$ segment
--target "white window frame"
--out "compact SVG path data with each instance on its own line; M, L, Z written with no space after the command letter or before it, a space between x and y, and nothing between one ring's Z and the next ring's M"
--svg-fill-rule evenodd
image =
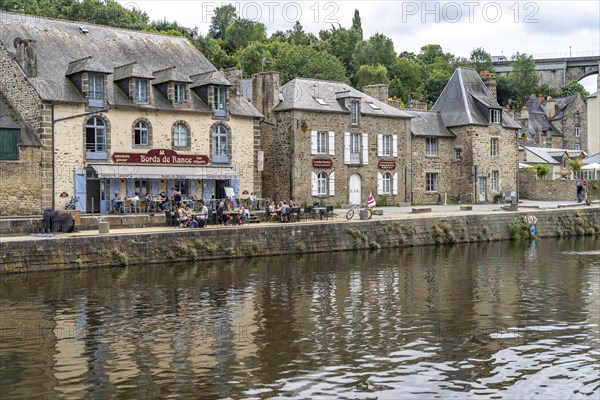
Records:
M434 156L438 156L438 141L436 137L426 137L425 140L426 140L425 147L425 155L428 156L432 157Z
M359 133L351 133L350 136L350 161L353 163L360 163L361 145L361 134Z
M324 131L317 131L316 142L316 153L314 154L324 154L322 155L328 154L328 132Z
M500 179L499 170L492 170L491 172L490 187L491 191L498 192L499 190L499 181Z
M185 103L186 99L186 85L183 83L175 83L175 104L181 104Z
M88 99L90 107L97 107L101 108L104 107L104 76L100 74L94 74L90 73L88 76L88 84L89 88Z
M381 194L385 194L387 195L391 194L392 178L391 174L387 172L382 174L382 189Z
M438 173L436 172L426 172L425 175L425 191L429 193L434 193L438 192Z
M354 125L358 125L360 121L359 120L359 102L356 100L351 100L350 102L351 120L351 124Z
M389 135L385 134L383 135L382 136L382 147L381 152L383 157L384 156L391 157L392 155L392 144L393 140L392 139L392 135Z
M214 89L214 106L215 110L224 111L226 108L226 96L225 87L221 86L215 86Z
M499 139L497 138L491 138L490 143L490 155L493 156L499 156Z
M454 151L454 159L455 161L459 161L462 160L462 149L460 148L455 148Z
M134 130L134 145L139 146L148 146L149 144L149 133L148 126L145 122L141 121L140 121L135 125ZM136 142L139 134L139 143Z
M320 196L324 196L328 194L328 190L327 186L328 180L328 174L322 171L318 173L317 174L317 195Z
M219 124L213 128L212 135L212 159L213 163L229 163L230 158L229 149L229 133L227 127L223 125Z
M187 126L181 123L177 123L174 129L173 138L173 147L187 147L188 139L188 134L189 134Z
M489 120L490 124L500 124L501 122L501 110L495 109L490 109L490 118Z
M574 130L574 136L576 137L580 137L580 129L579 127L575 127Z
M575 143L577 144L574 144L574 149L577 150L581 150L580 144L579 143Z
M147 80L140 79L136 79L136 101L141 102L146 102L147 100Z

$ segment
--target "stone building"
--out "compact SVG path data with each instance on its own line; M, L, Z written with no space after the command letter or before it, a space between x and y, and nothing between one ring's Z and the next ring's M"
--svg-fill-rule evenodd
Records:
M241 94L241 70L218 71L187 39L100 26L5 13L0 32L0 183L0 207L4 213L39 213L46 208L62 208L71 195L80 198L77 208L83 211L108 211L110 194L119 191L121 196L149 192L154 195L177 186L185 195L195 194L208 201L224 197L224 187L233 187L237 197L243 190L260 194L261 184L257 164L260 148L259 119L263 116Z
M299 78L294 79L280 87L279 76L276 72L254 74L251 91L252 103L266 118L261 124L262 145L264 152L263 195L276 199L291 199L309 204L321 200L329 204L366 203L370 192L391 204L410 201L406 176L410 173L410 115L387 104L387 86L366 87L374 94L370 96L343 83Z
M527 136L527 145L551 148L561 148L588 151L588 135L587 106L580 94L561 98L545 98L541 95L536 96L532 94L521 111L519 121Z
M438 200L439 195L448 194L450 200L455 200L459 194L462 201L491 201L494 196L504 191L516 191L517 151L517 133L520 127L503 110L475 70L468 68L457 68L434 105L429 112L410 111L413 117L411 162L413 170L411 187L413 203L432 203ZM488 76L488 82L495 84Z
M597 91L587 98L587 108L588 130L588 152L591 154L595 154L600 152L600 99L599 95L600 91L600 74L597 78Z

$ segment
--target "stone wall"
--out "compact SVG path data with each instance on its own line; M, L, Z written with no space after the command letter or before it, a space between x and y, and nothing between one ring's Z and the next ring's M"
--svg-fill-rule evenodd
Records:
M508 223L515 218L522 219L524 212L505 212L492 214L472 214L457 216L435 216L395 220L300 224L280 224L264 226L252 226L242 229L225 228L163 231L162 232L99 236L61 236L0 242L0 273L11 273L118 266L154 264L230 258L352 250L375 250L382 247L397 247L502 240L510 238ZM577 210L573 209L536 211L538 233L540 237L553 237L600 234L600 209L585 208Z
M580 150L588 151L587 105L579 93L574 100L565 110L562 118L552 122L559 130L563 135L561 146L556 147L567 149L575 149L575 144L580 144ZM580 121L579 126L575 125L575 113L578 112ZM580 137L575 137L575 126L579 127Z
M530 170L519 170L519 195L521 199L560 201L565 200L571 200L575 202L577 198L576 188L577 180L567 180L563 179L547 180L539 180L535 172ZM588 181L588 196L595 200L600 199L600 181L596 180Z
M40 214L45 207L49 206L51 199L43 189L48 185L47 174L49 167L48 161L52 157L46 152L51 143L45 139L49 134L50 128L39 112L43 109L40 98L6 48L0 44L0 110L3 116L7 116L21 127L21 133L18 160L12 161L0 161L0 214L7 215ZM45 145L45 149L31 143L31 139L24 138L27 130Z

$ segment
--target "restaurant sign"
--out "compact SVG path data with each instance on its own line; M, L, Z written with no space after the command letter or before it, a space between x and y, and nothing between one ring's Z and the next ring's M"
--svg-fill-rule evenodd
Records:
M169 149L153 149L145 153L113 153L112 158L115 163L130 163L153 164L203 165L207 165L209 161L208 155L197 155L181 154Z
M329 169L333 167L333 162L331 159L325 158L316 158L318 159L313 159L312 162L313 168L320 169Z
M394 170L396 167L396 161L394 160L379 160L378 165L378 169L385 170Z

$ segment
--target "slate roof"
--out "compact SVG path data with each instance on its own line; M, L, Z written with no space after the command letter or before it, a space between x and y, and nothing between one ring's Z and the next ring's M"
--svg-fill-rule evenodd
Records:
M407 111L413 118L411 121L411 131L414 136L439 137L456 138L455 134L445 127L441 114L439 112L425 111Z
M280 87L280 103L274 107L274 111L297 110L302 110L322 112L350 113L350 109L345 106L345 102L343 98L339 98L340 94L345 97L352 97L360 99L360 111L362 115L401 118L410 118L411 116L405 111L400 110L367 95L342 82L329 81L299 78L295 78ZM321 103L316 99L321 99Z
M553 157L549 154L548 153L546 148L537 147L529 146L521 146L528 151L529 151L545 161L550 164L556 164L560 162Z
M167 82L174 82L191 83L193 82L189 77L182 73L177 70L176 66L172 66L158 71L153 72L154 79L152 80L152 84L155 85Z
M115 66L113 77L113 81L116 81L133 77L138 78L153 79L154 77L151 71L140 64L136 62L133 62L128 64L116 67Z
M529 114L529 118L527 122L527 127L531 136L535 135L537 129L545 134L549 129L552 129L552 136L563 136L559 129L555 127L547 117L543 107L538 101L536 96L532 94L529 98L525 105L527 109Z
M583 160L583 164L586 165L596 163L600 163L600 153L596 153L587 157Z
M575 100L577 95L570 96L561 98L554 98L553 100L555 104L555 115L551 117L550 121L559 120L564 117L564 113L568 106L572 104ZM544 100L541 104L545 107L547 103L547 100Z
M437 111L441 113L446 127L452 127L468 125L489 125L489 115L487 110L491 108L501 110L502 108L483 82L478 73L473 69L460 67L457 68L433 106L431 111ZM502 111L502 126L513 129L519 129L519 125L508 116L506 112Z
M108 103L117 106L135 106L113 83L116 74L117 79L121 79L128 74L137 74L136 69L143 70L143 77L156 79L153 83L171 79L184 82L192 82L190 76L216 71L215 67L193 45L187 38L163 35L90 24L74 22L3 12L1 20L0 41L9 51L14 54L13 42L17 38L37 40L36 47L38 76L28 78L43 99L49 101L84 102L85 98L66 74L90 70L108 73L107 77L108 87L115 90L108 90ZM230 112L235 115L258 117L262 116L252 105L240 97L230 96ZM157 88L152 87L153 105L135 105L136 108L163 109L175 110L174 106L166 100ZM192 94L190 111L211 111L196 94ZM129 72L123 67L135 62L133 71ZM87 34L82 33L80 28L83 24L88 30ZM172 71L165 70L173 66L177 67ZM157 72L158 76L151 73Z
M193 83L189 86L191 88L199 87L211 84L215 85L228 86L233 86L233 84L226 79L222 71L211 71L200 74L190 77L193 79Z

